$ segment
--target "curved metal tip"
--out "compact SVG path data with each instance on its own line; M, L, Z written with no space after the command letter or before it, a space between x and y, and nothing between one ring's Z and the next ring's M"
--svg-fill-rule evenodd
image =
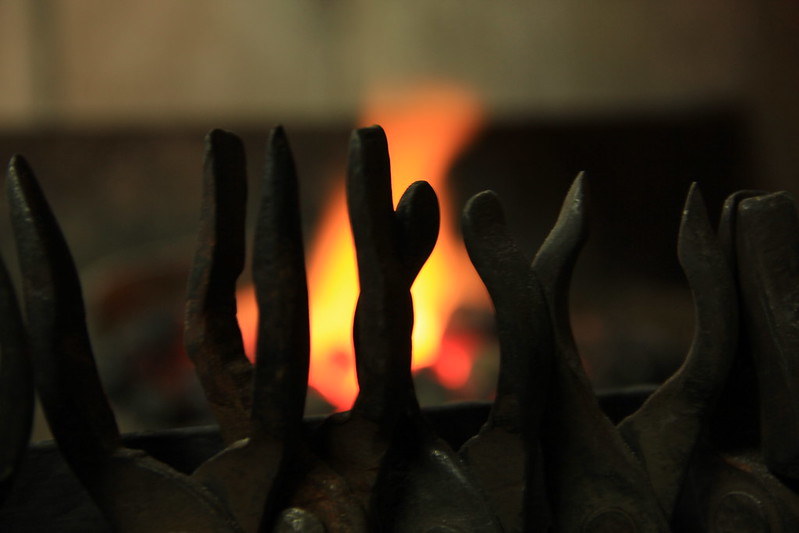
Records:
M373 125L372 126L364 127L353 130L350 139L350 150L352 155L353 150L360 152L365 149L385 151L387 153L388 149L388 145L386 133L380 125Z
M38 188L35 178L33 176L33 172L26 158L19 154L14 154L9 161L6 186L8 192L10 201L14 201L13 198L14 193L23 194L24 190L32 185Z
M353 130L350 139L350 158L349 165L351 171L355 171L368 172L374 170L371 166L378 165L387 165L388 159L388 143L386 135L382 127L375 125L368 127L360 128ZM364 164L366 168L359 166Z
M494 191L487 190L477 194L468 200L463 212L462 221L463 238L470 260L491 292L492 284L504 285L502 272L510 269L514 271L514 276L521 276L526 280L529 274L526 261L507 230L504 212L498 196Z
M264 176L262 183L262 202L267 201L265 194L275 188L280 190L276 192L270 192L266 195L277 195L288 194L296 205L297 187L297 182L295 165L289 141L284 129L280 124L271 129L266 145L267 149L267 157ZM287 193L280 192L285 186L289 189Z
M463 225L465 230L471 231L480 228L485 228L499 226L505 226L505 220L504 211L498 196L493 190L486 190L475 195L468 200L463 211Z
M781 191L774 193L761 195L743 199L739 204L738 214L743 217L762 216L770 217L774 210L778 210L795 211L795 202L793 196L786 191Z
M588 184L588 179L585 171L580 171L575 178L571 185L564 201L564 206L569 205L572 211L580 214L585 215Z
M226 144L237 144L241 145L242 143L239 137L233 133L222 129L216 128L209 131L205 139L206 143L210 146L217 147L223 146Z
M398 241L398 249L400 260L404 265L406 273L415 278L421 268L433 250L438 236L440 221L440 213L437 196L430 184L424 181L417 181L410 185L400 199L396 211L396 217L400 234Z
M353 130L350 138L349 155L349 164L350 176L359 175L371 176L376 175L390 175L388 143L384 130L378 125ZM386 177L387 186L390 193L390 178ZM367 183L380 180L366 179Z
M52 431L67 459L78 463L96 461L97 457L109 454L117 447L119 435L114 417L107 402L98 376L86 327L85 313L78 274L62 232L32 171L24 158L15 155L9 168L7 184L13 230L23 277L23 290L31 348L39 394Z
M20 154L14 154L10 159L8 167L9 173L15 173L13 174L24 173L30 173L30 168L29 164L25 158Z
M372 125L355 129L352 133L352 138L364 139L386 137L385 131L381 126L377 124Z
M542 245L535 259L535 269L544 283L554 282L561 275L570 276L570 271L582 245L587 237L587 180L585 172L581 171L574 180L567 193L555 224Z
M698 182L691 182L684 206L683 213L683 222L686 218L690 218L695 213L701 216L706 213L704 199Z
M359 278L363 283L365 277L386 275L385 269L393 269L384 258L395 256L395 221L392 196L390 164L387 140L384 131L378 126L356 129L351 136L346 186L347 206L358 260Z
M246 160L244 145L240 137L233 133L222 129L213 129L205 136L205 156L206 178L212 178L216 181L227 182L234 178L244 174L244 168ZM224 194L224 189L217 194ZM228 184L226 188L231 189Z
M527 258L523 255L507 229L503 210L497 195L492 191L485 191L474 196L468 201L463 213L463 238L471 261L487 289L495 306L497 327L500 344L500 368L496 396L491 417L494 422L517 431L537 432L538 410L543 406L550 359L549 335L551 330L547 305L534 274L530 271Z
M271 130L268 138L267 145L270 150L281 149L288 149L289 145L286 133L284 128L282 125L278 124Z
M588 235L587 198L587 181L585 172L580 172L573 182L565 198L556 223L539 249L532 263L532 269L540 281L549 305L557 343L561 348L561 353L580 377L586 387L589 381L584 373L576 348L572 334L568 306L568 296L573 270L582 247Z
M764 191L758 190L739 190L729 195L725 200L723 205L718 228L718 235L719 241L730 263L734 275L737 276L736 251L736 245L735 240L737 221L737 214L739 203L748 198L768 194Z
M701 272L706 269L704 264L707 260L707 251L721 249L709 219L706 206L699 186L695 181L691 186L684 205L678 237L678 259L690 281L695 272Z

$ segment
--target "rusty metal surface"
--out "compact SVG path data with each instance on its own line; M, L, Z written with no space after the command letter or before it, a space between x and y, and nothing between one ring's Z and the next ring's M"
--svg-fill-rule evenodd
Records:
M67 244L28 164L17 155L9 166L7 189L23 279L24 323L5 269L0 269L0 501L12 493L29 433L32 402L31 371L59 452L115 531L313 532L384 531L730 532L795 531L799 528L799 412L796 351L799 346L799 221L791 196L740 190L725 202L718 234L711 227L698 186L690 188L676 248L695 302L695 336L682 367L639 407L622 409L618 427L606 417L586 377L571 331L568 302L571 274L588 231L586 176L579 175L569 191L557 221L530 265L509 234L498 197L488 191L471 199L464 212L463 226L466 248L494 303L500 346L500 368L495 399L484 419L479 431L430 424L418 404L411 374L413 310L410 288L436 242L440 218L436 194L425 181L412 184L393 209L387 138L378 126L357 130L351 137L347 195L361 290L352 326L360 392L351 410L310 425L303 421L310 353L307 291L296 172L285 132L278 127L270 135L255 232L252 272L260 314L255 365L246 359L236 319L235 281L244 269L246 182L243 145L235 135L215 129L207 138L200 235L187 297L186 342L222 437L208 454L172 466L121 437L99 380L86 327L80 284Z
M245 241L246 175L244 146L235 135L215 129L206 136L202 204L197 248L188 284L184 335L187 353L193 361L210 407L228 444L235 442L249 435L249 415L252 399L252 368L246 357L236 315L235 287L245 263Z
M487 288L494 303L500 347L500 365L496 396L488 419L477 435L465 443L460 452L475 475L505 531L545 530L549 527L550 513L545 484L541 443L541 421L547 401L552 363L553 340L547 304L537 280L525 258L508 233L499 201L493 193L485 192L471 199L464 210L463 223L464 239L471 260Z
M272 131L268 144L268 162L261 189L261 204L257 222L253 258L253 279L260 309L258 341L249 413L249 426L245 438L233 444L201 465L192 475L217 495L232 512L243 530L256 532L265 524L272 524L285 495L278 489L293 453L297 448L305 398L309 360L308 304L296 182L293 162L282 128ZM221 326L218 338L233 338L233 342L224 344L233 351L222 353L219 347L194 355L195 362L206 368L214 367L214 363L203 365L205 357L232 361L244 353L235 351L241 344L240 332ZM220 299L234 302L233 314L226 317L235 323L235 285L226 287L228 293L219 295ZM237 390L227 390L219 398L236 398ZM210 295L215 282L209 278L203 292ZM223 257L213 257L211 271L223 262ZM214 174L214 179L221 181L229 177L225 173ZM241 196L239 205L231 206L243 211L245 198ZM222 419L219 428L228 429L228 419ZM241 233L236 239L242 238L244 229L242 225L234 228ZM216 184L211 190L217 193L223 186ZM216 160L214 148L212 144L212 159ZM235 420L233 424L238 430L240 424Z

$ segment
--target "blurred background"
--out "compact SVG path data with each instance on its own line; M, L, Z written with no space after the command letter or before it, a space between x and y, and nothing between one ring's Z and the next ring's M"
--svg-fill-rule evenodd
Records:
M572 294L573 327L584 361L597 389L660 382L676 368L690 343L694 310L675 253L681 207L690 182L699 181L714 220L726 195L741 188L796 191L799 177L799 67L799 4L788 0L715 0L660 3L613 0L591 4L574 0L508 3L442 0L376 3L363 1L230 2L149 0L123 4L89 0L0 0L0 160L22 152L31 162L63 228L81 272L98 363L123 430L153 429L209 422L202 395L181 345L183 298L198 225L204 133L218 126L241 134L247 147L251 191L257 191L269 128L282 122L292 143L300 176L314 328L309 414L347 408L356 390L348 335L357 288L341 193L349 132L355 126L380 122L387 130L397 193L414 179L430 179L445 210L440 244L415 289L417 388L424 404L491 397L498 358L490 305L467 261L459 235L459 213L469 195L488 188L498 191L519 244L532 256L555 220L563 198L577 171L586 170L590 190L591 236L577 268ZM246 273L240 288L240 319L246 344L252 352L255 317ZM12 271L16 262L8 222L0 223L0 248ZM46 435L46 426L39 420L34 438ZM336 264L349 274L335 279Z

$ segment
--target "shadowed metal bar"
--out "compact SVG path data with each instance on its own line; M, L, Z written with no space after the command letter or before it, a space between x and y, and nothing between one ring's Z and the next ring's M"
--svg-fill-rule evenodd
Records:
M734 356L738 319L737 296L729 264L710 225L702 196L697 185L693 184L686 199L678 240L678 255L693 295L695 311L695 333L690 349L682 366L672 377L656 390L638 410L619 424L619 431L636 454L643 462L662 508L667 516L671 516L695 447L710 418L727 379Z
M15 157L11 163L7 183L13 227L23 278L24 293L37 388L52 432L64 457L116 530L124 532L162 532L180 530L221 533L241 531L223 506L203 487L186 476L153 459L143 452L122 447L114 417L100 384L87 332L80 285L72 258L60 229L29 167L21 157Z
M261 190L261 203L257 221L253 261L253 276L259 310L259 325L249 438L229 447L197 469L194 476L214 491L233 513L242 529L248 532L270 529L279 512L279 505L287 499L284 475L289 462L297 455L306 393L309 361L309 346L308 303L296 173L288 142L282 128L272 130L267 147L267 162Z
M736 239L739 278L744 304L746 326L757 371L760 391L761 444L765 463L772 472L794 482L799 482L799 361L799 248L799 225L793 199L788 193L782 192L745 199L739 203Z
M34 390L31 363L24 327L17 301L4 261L0 257L0 507L6 498L14 481L18 466L24 456L30 439L34 401Z
M244 267L245 251L246 172L244 148L239 138L231 133L220 130L214 130L207 134L203 184L203 196L198 243L188 284L185 317L185 337L186 351L193 362L207 399L225 440L229 444L249 435L252 382L252 367L245 354L236 314L236 282Z
M584 175L580 174L569 191L555 226L533 260L533 270L540 280L550 309L556 345L556 354L549 403L542 432L548 486L554 517L553 532L597 532L609 530L631 533L637 531L666 532L669 528L645 472L627 447L616 429L602 412L582 367L572 336L568 311L568 292L573 266L586 235Z
M544 482L540 442L540 425L547 398L550 378L553 342L547 304L540 287L525 258L508 232L499 200L493 192L486 191L470 199L464 210L462 223L465 243L472 263L486 286L494 304L500 348L500 365L496 396L488 419L479 434L465 443L460 453L475 474L505 531L543 531L548 527L550 518Z

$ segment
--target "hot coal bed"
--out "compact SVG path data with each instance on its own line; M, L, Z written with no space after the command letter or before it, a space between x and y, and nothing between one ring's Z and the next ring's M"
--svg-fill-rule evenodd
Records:
M660 386L595 395L579 357L570 327L569 292L572 271L587 236L592 175L579 174L569 189L557 220L537 252L517 243L506 222L500 195L486 191L470 197L462 213L463 238L470 258L493 300L501 364L493 401L422 409L417 401L411 371L413 312L410 287L436 242L440 220L436 191L423 181L412 184L393 208L387 139L379 126L355 130L349 144L347 199L361 286L352 326L360 392L349 412L304 419L309 359L308 297L297 178L286 134L278 127L269 137L250 266L260 312L256 364L246 360L236 319L235 283L245 266L246 169L243 144L237 136L217 129L207 136L201 225L186 301L185 343L219 428L171 430L147 435L120 435L97 371L87 331L80 282L66 242L27 160L17 155L10 164L5 186L23 281L19 304L8 275L0 276L0 327L1 529L7 531L594 531L794 531L798 528L799 428L794 415L796 319L799 220L789 194L746 190L732 194L721 204L718 229L713 229L699 185L688 188L681 219L676 253L693 295L695 326L692 345L681 367ZM34 384L56 443L28 444Z

